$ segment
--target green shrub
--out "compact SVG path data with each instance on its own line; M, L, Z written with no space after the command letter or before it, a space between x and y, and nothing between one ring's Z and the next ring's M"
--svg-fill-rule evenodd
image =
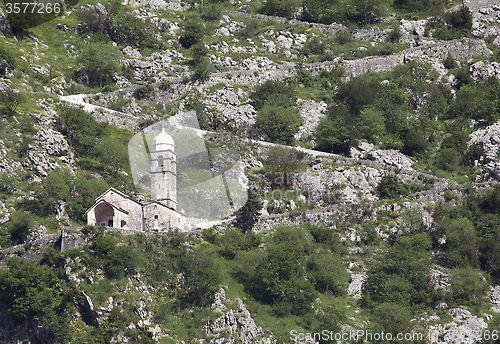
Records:
M219 246L218 250L221 256L225 258L232 259L235 257L238 251L247 251L260 245L261 241L259 237L252 233L245 233L240 230L233 229L227 231L222 235L211 234L207 231L204 232L204 236L213 238L210 241L218 245Z
M202 82L209 80L211 72L210 71L210 66L208 61L206 58L202 58L195 66L194 68L194 72L192 78L192 80L198 80Z
M154 92L154 88L150 85L140 86L137 90L134 91L133 95L137 100L141 100L150 98Z
M199 306L204 306L211 303L215 293L218 289L221 282L221 268L217 253L206 243L202 243L200 246L191 251L185 251L180 259L179 267L187 281L181 289L179 297L184 304Z
M321 252L316 252L309 257L307 263L307 272L308 278L314 285L316 290L323 293L332 293L333 295L340 296L345 294L346 286L349 281L350 276L342 265L342 261L339 256L332 255L331 251L323 251Z
M115 241L111 236L105 235L101 232L99 232L92 238L91 245L88 247L96 253L98 257L104 258L105 257L111 252L115 249L116 245Z
M194 45L201 42L203 39L205 29L202 24L194 20L188 20L184 25L183 33L179 40L180 44L185 48L189 48Z
M350 153L350 148L356 145L361 135L358 129L358 118L352 113L347 105L342 103L335 103L330 106L327 118L321 118L316 130L316 140L317 144L316 148L326 152L348 154Z
M446 242L445 246L448 259L448 264L452 267L476 267L479 265L478 248L479 244L476 231L471 222L464 218L462 219L454 219L440 222L440 228L444 229L444 233L446 238Z
M300 0L268 0L262 9L263 13L273 16L278 16L287 18L291 18L294 15L301 3Z
M8 116L14 115L18 105L22 103L24 99L23 95L17 90L9 88L4 91L0 91L0 104L4 109L3 113Z
M15 244L21 243L27 240L33 229L34 223L32 215L29 213L22 211L15 214L9 224L10 228L11 242Z
M450 283L453 293L452 295L453 301L456 305L479 305L483 303L483 297L489 285L482 275L481 270L476 269L470 268L458 269L451 275Z
M351 31L347 30L344 30L340 31L335 35L334 40L337 44L343 45L347 43L351 42L355 39L354 38Z
M423 133L412 128L406 134L403 141L404 146L403 149L403 153L412 156L423 153L427 148L427 142Z
M119 63L122 55L117 48L111 45L96 43L89 43L82 48L82 53L77 57L77 62L83 65L91 86L97 86L102 87L113 83L113 76L119 69Z
M0 75L5 76L8 71L12 71L15 67L15 57L11 50L5 45L1 44L3 45L0 45Z
M396 340L396 334L403 333L412 333L412 323L411 325L412 316L411 312L405 307L395 303L383 303L375 308L373 312L373 317L374 321L370 325L370 333L390 333L394 336L392 340L380 340L381 343L405 343L405 340Z
M294 135L301 124L301 118L296 109L292 108L287 109L266 105L257 112L256 124L269 138L273 142L291 145L295 140Z
M270 80L259 86L251 93L249 97L255 102L254 106L256 110L260 110L266 105L273 107L288 108L296 106L296 99L295 90L293 86L286 84L280 81L274 81Z
M399 41L402 35L399 25L393 25L391 29L388 34L388 38L389 42L394 43L400 42Z
M364 136L362 137L373 143L377 143L386 132L384 113L373 107L366 107L361 111L358 123L359 132Z
M404 307L419 305L429 305L433 304L434 294L428 282L428 275L431 263L430 256L431 243L425 233L411 233L398 238L394 245L390 247L388 251L372 268L369 272L367 286L364 292L363 298L366 303L375 302L379 303L388 302L396 303Z
M443 62L445 68L449 70L453 69L457 67L457 64L455 60L451 55L449 52L448 54L444 61Z
M107 252L106 257L106 261L104 265L104 270L107 276L111 278L117 278L117 279L135 274L138 270L139 264L139 257L137 251L133 248L129 246L124 245L120 245Z
M398 180L397 176L390 174L385 174L381 179L377 187L377 193L380 198L394 199L402 196L406 196L408 193L408 189L405 184Z
M464 32L469 32L472 30L472 26L473 18L472 13L466 5L462 5L458 11L451 11L445 14L445 21L453 28L459 31Z
M59 293L57 286L59 282L52 269L46 266L39 266L34 262L17 258L13 258L6 263L10 270L5 270L0 273L0 298L3 303L7 304L9 313L14 320L21 321L32 318L46 309L56 302L56 298Z
M203 20L205 20L211 22L219 21L222 17L222 11L218 8L213 5L205 7L203 7L203 12L201 16Z
M159 48L163 45L155 38L158 31L157 27L152 21L148 19L144 21L129 14L125 14L123 15L118 15L113 17L112 24L112 29L108 31L111 39L120 44L134 46L138 48Z

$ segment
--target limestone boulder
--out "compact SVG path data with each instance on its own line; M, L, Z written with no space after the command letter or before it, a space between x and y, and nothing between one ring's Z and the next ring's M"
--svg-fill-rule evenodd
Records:
M495 77L500 78L500 63L494 62L490 63L489 61L480 61L473 64L469 69L472 75L473 81L477 82L485 80L491 77Z
M140 53L138 49L135 49L129 46L127 46L122 51L125 56L133 58L140 59L142 58L142 54Z
M484 155L475 163L483 165L485 173L491 173L494 177L500 178L500 162L498 158L500 146L500 122L497 122L483 129L477 130L470 134L470 140L469 144L477 144L483 147L484 151Z
M351 281L347 291L348 295L358 299L360 299L362 295L362 289L363 291L365 285L368 278L367 274L365 273L360 273L356 274L351 274Z
M381 163L398 168L403 169L411 169L413 162L412 160L397 150L377 150L367 153L367 159Z
M35 135L35 137L38 141L40 145L44 148L49 155L60 157L61 156L67 156L69 152L69 147L68 143L65 138L62 134L56 131L46 127L42 127Z

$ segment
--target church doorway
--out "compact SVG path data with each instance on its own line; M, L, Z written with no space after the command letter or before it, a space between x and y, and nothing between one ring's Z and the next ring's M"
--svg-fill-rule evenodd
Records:
M95 213L96 225L98 226L102 225L103 226L113 227L114 211L113 207L106 203L102 203L95 208Z

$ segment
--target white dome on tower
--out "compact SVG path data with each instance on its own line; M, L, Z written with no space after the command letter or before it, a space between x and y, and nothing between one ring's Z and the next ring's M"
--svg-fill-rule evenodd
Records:
M155 150L162 150L168 147L163 147L165 146L175 146L175 143L172 137L162 129L161 133L159 134L154 138L153 145L155 148Z

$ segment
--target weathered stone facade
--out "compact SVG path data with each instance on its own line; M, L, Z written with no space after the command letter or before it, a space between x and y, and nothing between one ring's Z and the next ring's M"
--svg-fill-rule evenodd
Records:
M113 188L109 189L96 199L95 204L87 211L87 224L92 225L146 231L158 231L181 227L182 216L176 209L177 203L176 166L175 143L171 136L163 130L160 134L155 137L150 157L151 167L151 202L143 203Z

